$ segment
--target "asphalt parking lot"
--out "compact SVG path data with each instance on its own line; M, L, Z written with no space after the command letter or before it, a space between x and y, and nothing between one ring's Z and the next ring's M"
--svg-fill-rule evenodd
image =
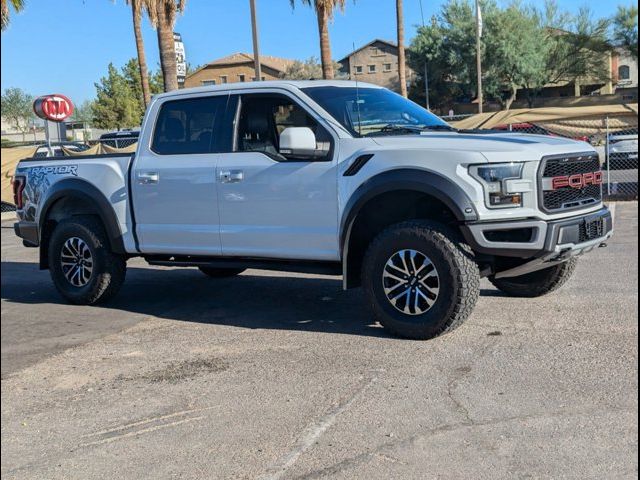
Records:
M456 332L425 343L391 338L363 311L360 291L341 292L339 279L305 275L288 276L252 270L234 279L210 280L195 270L153 268L140 261L131 262L125 287L115 301L103 307L66 306L55 292L47 273L37 270L37 250L22 248L7 223L2 227L2 477L8 479L200 478L367 479L637 478L638 266L638 203L616 204L616 234L608 247L583 258L573 279L558 293L530 300L507 298L484 281L481 299L472 317Z

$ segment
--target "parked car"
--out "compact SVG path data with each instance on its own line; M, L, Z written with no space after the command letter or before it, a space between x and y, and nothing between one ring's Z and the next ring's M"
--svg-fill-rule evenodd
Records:
M638 193L638 129L631 129L622 132L612 133L607 136L605 144L605 162L603 168L609 177L609 181L612 185L612 194L629 197L637 197Z
M518 124L500 125L493 128L494 130L509 131L520 133L543 135L558 136L558 135L538 125L530 123L516 123ZM589 136L581 136L571 137L575 140L589 143L590 140Z
M602 175L597 153L587 144L567 139L520 136L516 134L459 132L428 111L387 89L363 83L328 81L273 81L179 90L155 96L148 108L135 154L21 160L13 187L19 218L14 228L26 246L40 247L40 267L48 270L59 293L74 304L94 304L111 298L123 285L128 258L141 257L154 266L197 267L210 278L233 277L248 268L342 275L345 289L362 286L375 318L393 334L422 340L453 330L469 316L479 295L481 277L487 277L499 289L514 296L537 297L557 289L573 274L577 257L604 245L612 233L612 217L602 200Z
M106 133L100 136L100 141L103 145L107 145L116 148L124 148L129 146L137 142L139 137L140 131L138 130L130 130L128 129L119 131Z

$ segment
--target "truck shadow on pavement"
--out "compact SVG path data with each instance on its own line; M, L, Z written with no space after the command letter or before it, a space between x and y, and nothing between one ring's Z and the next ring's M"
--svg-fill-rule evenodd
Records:
M147 316L153 316L169 320L233 326L252 329L277 329L388 337L384 330L375 323L365 304L361 289L343 291L341 280L335 277L286 276L278 273L250 271L236 277L224 279L211 279L192 268L163 269L138 267L128 267L126 280L119 294L109 302L95 307L69 305L56 291L47 271L40 271L36 263L2 261L2 299L17 304L50 304L64 306L59 312L60 318L67 318L71 311L80 317L89 309L98 308ZM499 291L482 289L482 296L503 296ZM56 315L56 307L52 307L50 315Z
M389 336L372 319L364 304L361 290L342 291L341 280L331 277L288 277L268 272L250 271L236 277L225 279L208 278L195 269L164 269L137 267L128 268L126 281L118 295L107 303L94 307L68 305L55 289L47 271L40 271L36 263L2 261L2 297L5 301L20 304L52 304L50 314L65 319L71 312L81 318L88 309L100 308L146 316L155 316L163 319L242 327L252 329L273 329L311 331L382 337Z

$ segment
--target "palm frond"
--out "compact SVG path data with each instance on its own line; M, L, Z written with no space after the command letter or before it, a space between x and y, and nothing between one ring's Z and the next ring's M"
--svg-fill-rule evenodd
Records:
M1 4L0 8L1 12L1 29L4 31L8 26L10 21L9 6L9 2L6 0L1 0ZM25 5L25 0L10 0L11 6L15 12L19 12L23 10Z

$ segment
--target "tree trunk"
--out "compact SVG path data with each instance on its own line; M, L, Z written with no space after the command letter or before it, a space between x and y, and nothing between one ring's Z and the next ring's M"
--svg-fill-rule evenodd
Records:
M328 27L329 19L327 8L322 2L317 2L316 13L317 17L320 40L321 61L322 65L323 77L325 79L334 79L334 74L333 63L331 54L331 50Z
M509 98L505 100L505 110L509 110L512 104L515 100L517 95L517 87L513 86L511 88L511 94Z
M405 57L404 34L403 0L396 0L397 33L398 55L398 68L400 93L403 97L407 98L407 89L406 74Z
M140 73L144 104L145 108L150 102L150 92L148 72L146 61L146 57L144 49L144 43L141 29L142 9L140 3L141 0L131 0L133 19L134 32L136 44L138 61Z
M164 87L164 91L166 92L178 89L176 56L173 35L173 29L176 13L174 3L161 0L157 0L157 32L161 67L163 75Z
M526 90L526 97L528 108L533 108L534 97L533 90L529 85L525 85L524 87Z

